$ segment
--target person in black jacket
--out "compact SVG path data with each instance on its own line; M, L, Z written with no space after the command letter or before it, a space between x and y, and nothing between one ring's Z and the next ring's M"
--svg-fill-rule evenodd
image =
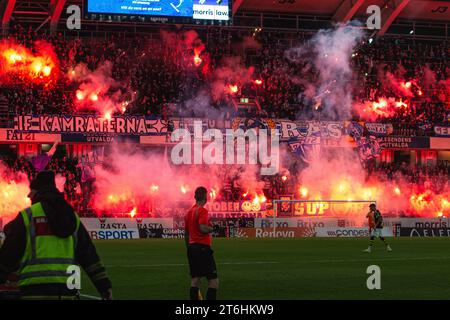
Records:
M56 188L54 172L44 171L39 173L30 185L31 193L28 195L33 204L41 203L46 218L44 224L48 234L62 238L66 238L76 233L75 262L84 269L103 299L112 300L112 284L98 255L95 247L85 227L80 220L77 231L78 218L74 210L65 200L63 194ZM26 249L27 239L26 228L23 216L19 213L16 218L6 225L4 229L5 237L4 242L0 249L0 284L4 284L10 274L19 270ZM22 297L33 297L48 298L74 297L78 295L78 290L70 289L66 284L50 283L48 284L36 284L20 288Z

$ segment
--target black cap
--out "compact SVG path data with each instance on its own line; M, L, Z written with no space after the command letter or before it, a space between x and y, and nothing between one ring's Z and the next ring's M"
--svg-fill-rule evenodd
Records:
M377 206L373 203L372 202L369 206L369 208L374 207L375 207Z
M30 189L38 191L44 189L56 189L55 175L53 171L42 171L37 174L37 175L32 181L30 184Z

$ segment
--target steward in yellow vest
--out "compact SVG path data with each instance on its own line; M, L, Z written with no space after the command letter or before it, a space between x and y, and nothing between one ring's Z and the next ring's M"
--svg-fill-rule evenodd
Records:
M78 294L77 288L69 284L73 274L73 266L80 266L84 269L99 292L103 299L112 299L112 286L105 269L85 228L71 206L65 200L63 196L56 187L54 173L50 171L44 171L39 173L30 185L31 193L28 195L32 202L31 207L22 210L15 219L5 226L5 239L0 251L0 284L4 283L11 272L18 272L18 283L22 299L75 299Z

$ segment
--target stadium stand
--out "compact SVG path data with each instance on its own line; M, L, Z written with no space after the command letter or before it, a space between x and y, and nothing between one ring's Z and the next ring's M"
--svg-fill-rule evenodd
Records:
M240 99L250 99L254 104L253 112L244 112L243 116L253 116L286 119L316 119L321 114L310 114L312 102L304 99L305 86L294 77L299 66L285 56L286 49L305 44L315 32L289 30L280 31L273 28L225 28L209 26L204 28L197 28L191 45L186 48L173 44L189 38L190 27L176 29L167 27L152 31L144 37L140 34L109 33L104 37L89 36L75 37L61 33L51 34L43 33L11 23L9 34L3 39L30 47L35 41L44 40L52 44L61 63L58 72L63 75L70 73L75 65L83 63L92 71L111 62L111 77L120 92L130 91L125 113L149 115L167 119L174 116L204 116L189 103L202 88L210 86L212 74L220 72L223 61L234 57L233 63L242 64L243 68L253 70L252 77L262 82L239 85L235 92L209 103L218 110L235 107ZM401 101L407 107L397 108L387 116L377 115L373 121L393 124L394 134L404 136L424 136L435 135L429 124L448 122L450 114L448 84L450 73L450 47L447 39L424 40L420 38L401 38L391 35L373 40L368 33L366 39L360 43L352 56L351 66L355 71L353 93L356 101L362 104L368 101L374 102L387 97L394 97L397 103ZM77 87L65 77L61 77L49 89L46 85L14 81L1 86L0 105L0 127L12 123L15 114L72 113L77 111ZM77 159L55 157L46 167L69 178L64 187L67 198L82 211L86 210L90 199L81 199L89 194L85 191ZM427 168L395 168L386 164L370 169L382 179L395 180L394 170L401 169L408 178L420 185L427 184L431 179L437 192L446 187L449 167L447 162L431 170ZM403 95L384 84L387 73L400 76L405 86L412 86L410 93ZM32 164L24 158L4 159L14 171L26 172L30 177L34 175ZM183 55L191 56L199 43L204 47L199 55L203 68L186 68ZM278 177L269 183L269 194L285 193ZM237 188L231 198L238 198L243 191ZM249 1L243 5L254 9L254 2ZM315 78L315 70L310 70L310 74L302 76ZM352 120L361 120L360 115L355 112ZM242 18L238 12L237 21Z

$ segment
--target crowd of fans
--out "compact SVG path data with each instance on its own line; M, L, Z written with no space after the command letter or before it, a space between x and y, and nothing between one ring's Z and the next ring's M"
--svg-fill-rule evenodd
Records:
M80 112L76 94L79 83L69 80L68 74L76 65L85 64L91 71L110 63L109 85L111 90L106 94L128 100L122 112L167 117L174 116L203 116L226 107L235 107L240 98L247 97L258 103L259 116L290 119L322 116L319 102L308 98L306 83L314 82L318 72L305 63L287 58L286 49L304 44L313 34L303 33L286 36L280 32L255 30L246 31L212 27L197 31L162 31L145 38L141 35L129 36L111 34L102 38L68 39L60 34L49 36L17 28L6 38L31 48L35 40L46 40L52 44L60 61L58 82L47 87L31 83L14 82L3 84L0 93L7 101L10 115L19 114L63 113ZM448 122L450 113L450 47L448 42L424 42L392 38L360 42L349 59L354 73L352 88L355 102L377 101L382 98L395 98L405 103L408 107L395 108L388 117L377 116L376 121L393 123L394 134L407 136L432 134L433 124ZM64 178L64 192L67 199L81 212L88 212L90 197L95 185L83 160L54 156L46 167ZM416 186L433 186L433 191L438 193L448 188L449 165L417 168L384 164L370 170L382 180L395 180L400 175ZM276 195L290 193L296 184L293 179L286 182L281 174L264 180L264 192L270 199ZM24 158L3 160L16 172L25 172L30 180L36 174L33 164ZM237 179L229 179L220 195L226 200L239 200L244 192ZM397 87L410 83L406 93ZM236 93L228 90L230 85L237 85ZM358 121L361 115L355 112L353 118Z
M73 158L65 157L52 157L47 164L44 165L44 169L53 171L55 173L57 186L60 191L64 193L65 197L74 207L78 212L83 213L87 212L91 194L93 181L85 178L85 165L83 158L80 162L77 158ZM35 163L37 157L31 158L23 157L1 156L0 162L7 166L9 172L15 175L14 180L18 182L25 181L31 181L36 175L38 171Z
M219 28L210 28L198 31L198 37L190 31L161 32L144 41L142 36L116 36L112 33L108 38L66 39L61 35L46 36L27 30L13 30L9 38L31 47L34 40L44 39L52 43L60 60L61 75L56 86L50 89L38 85L17 83L2 87L1 92L8 99L10 114L68 112L80 111L77 107L76 91L79 84L68 80L65 75L77 65L83 63L92 71L110 61L112 66L111 77L114 81L111 93L118 91L127 98L127 113L143 114L167 117L173 115L198 115L200 108L232 106L233 97L236 101L242 96L256 99L264 116L294 119L306 114L311 117L311 110L321 113L316 101L305 99L305 80L313 80L318 72L312 68L305 74L305 65L301 66L286 57L286 51L291 46L300 45L309 39L311 34L297 33L295 41L285 42L281 32L266 32L238 31ZM403 100L409 107L398 108L386 118L379 117L377 121L389 121L400 128L446 122L449 114L449 106L450 48L447 42L425 43L385 38L370 43L366 40L358 45L351 58L351 65L355 71L353 91L356 102L375 101L383 97L392 97ZM411 94L401 93L387 78L388 72L399 79L412 82ZM217 80L226 85L238 84L238 92L218 94ZM253 71L249 78L236 68ZM262 80L257 86L251 80ZM353 116L358 120L358 113Z
M439 195L449 189L450 161L441 161L434 166L410 166L405 163L401 164L391 163L382 163L371 172L371 175L382 181L392 181L400 183L407 182L412 187L416 188L415 192L421 193L427 190L430 190Z
M381 162L367 170L367 181L377 181L377 183L393 183L403 188L399 193L423 195L424 199L433 195L445 194L450 187L449 183L450 169L450 161L439 161L434 165L409 165L405 163L389 163ZM55 172L57 185L64 195L68 202L72 204L78 213L83 216L96 216L104 214L108 217L109 213L97 212L93 207L92 196L95 192L95 175L85 173L93 168L83 159L64 157L53 157L45 168ZM272 199L277 198L281 195L292 195L296 197L303 197L298 192L299 181L296 172L282 172L273 176L261 176L259 183L262 193L270 203ZM239 174L224 180L221 188L215 196L215 200L236 201L248 200L253 201L253 194L247 194L248 190L239 178ZM14 178L18 182L26 178L20 175L25 173L29 181L35 176L36 171L32 163L34 159L28 159L24 157L15 158L9 157L2 157L1 161L9 167L18 176ZM154 204L145 202L137 205L137 216L146 217L175 216L182 213L176 211L177 207L175 203L163 208L157 206L152 210ZM412 215L415 212L389 212L395 215L401 214Z

